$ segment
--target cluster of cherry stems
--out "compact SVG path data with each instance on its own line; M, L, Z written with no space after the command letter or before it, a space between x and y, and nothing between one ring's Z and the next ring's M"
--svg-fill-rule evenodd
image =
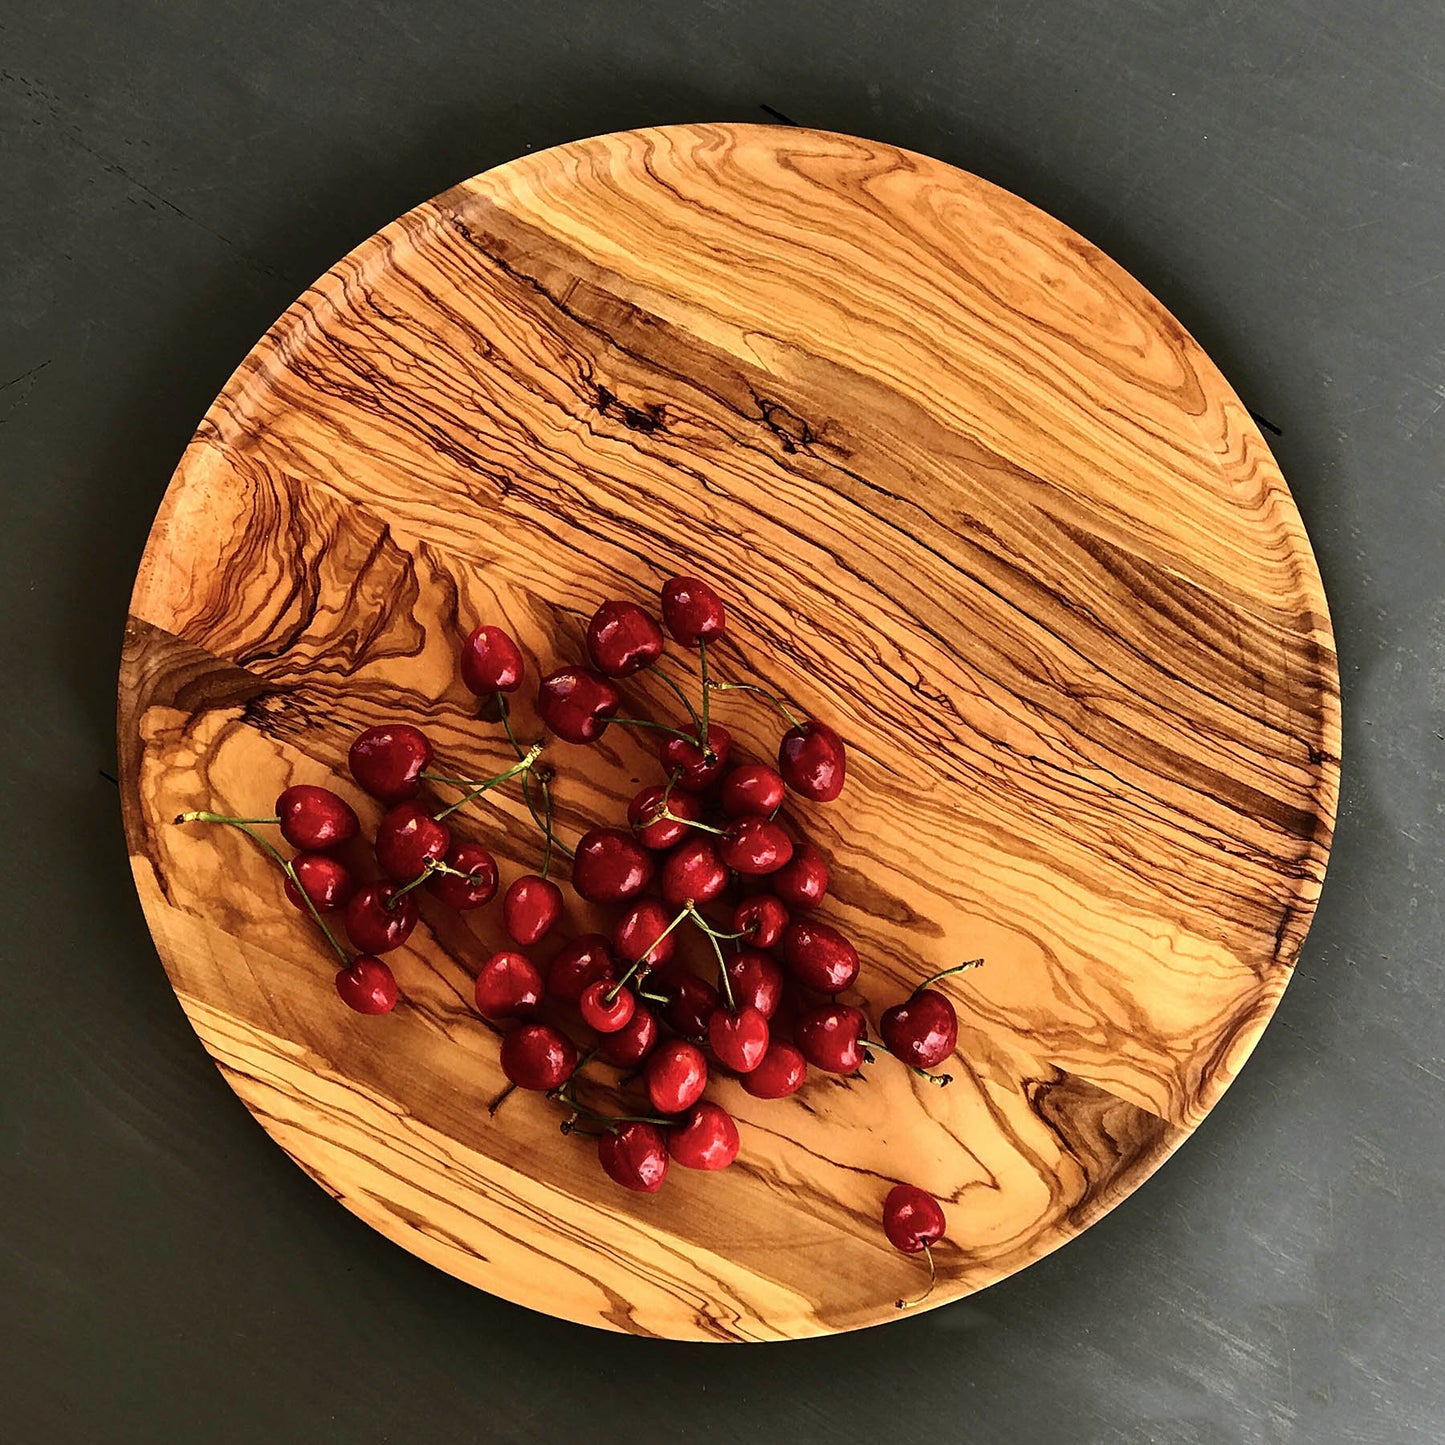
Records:
M509 699L524 682L525 660L501 627L479 625L462 644L461 677L502 724L518 760L493 778L463 779L432 771L433 749L422 731L405 722L368 728L350 746L349 767L360 788L388 807L374 838L375 862L386 877L361 884L335 851L359 836L360 820L346 801L326 788L299 784L282 791L271 818L236 818L200 810L176 820L224 823L246 831L282 869L289 901L310 914L342 962L335 981L341 1000L361 1014L390 1013L399 997L395 976L379 955L403 945L419 921L414 891L421 887L454 910L471 910L490 902L500 886L496 861L483 845L454 836L445 819L514 778L545 839L541 869L513 881L501 901L505 930L517 948L492 954L474 983L476 1006L489 1021L516 1021L501 1043L501 1066L509 1082L491 1112L516 1088L541 1092L567 1109L563 1132L594 1135L602 1169L626 1189L655 1193L673 1162L704 1171L728 1167L739 1151L738 1127L724 1107L703 1097L710 1071L734 1074L753 1097L775 1100L798 1092L811 1067L852 1077L873 1060L863 1011L837 1000L859 977L859 953L839 930L810 916L828 893L828 863L812 843L795 841L778 817L788 792L816 804L834 801L845 786L846 750L836 731L818 720L798 720L781 700L752 685L710 678L707 651L726 635L725 605L707 583L675 577L662 588L662 617L674 640L699 658L700 704L660 665L666 642L659 623L636 602L607 601L586 630L592 667L566 666L541 679L536 712L552 735L571 744L593 743L615 724L655 731L666 781L640 790L627 809L627 828L594 827L571 853L573 889L589 902L627 905L608 936L589 932L565 944L543 973L523 951L547 938L563 915L563 894L549 875L560 846L553 829L552 772L541 740L524 748L512 725ZM976 959L937 974L880 1016L885 1050L931 1083L947 1085L950 1075L932 1073L956 1048L958 1023L952 1002L931 984L980 962ZM733 759L730 732L710 718L714 692L758 692L787 718L775 766ZM884 1200L883 1223L889 1242L907 1254L924 1253L934 1282L932 1246L946 1229L939 1202L920 1187L899 1183ZM596 1055L643 1081L653 1114L608 1115L585 1106L576 1095L577 1074ZM615 683L647 669L667 684L687 711L685 726L619 715L623 697ZM683 964L676 953L683 928L701 936L716 962L716 986ZM566 1031L538 1017L547 1000L581 1018L596 1036L583 1055ZM438 810L418 800L423 783L461 790L459 800ZM289 859L254 829L272 823L299 852ZM339 912L356 955L343 948L324 915Z

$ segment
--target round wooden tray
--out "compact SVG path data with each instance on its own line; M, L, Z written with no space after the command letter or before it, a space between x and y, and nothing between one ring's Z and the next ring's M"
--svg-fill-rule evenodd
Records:
M893 1180L923 1183L944 1201L949 1227L934 1304L978 1290L1070 1239L1139 1185L1197 1124L1241 1067L1283 992L1322 884L1337 797L1338 679L1325 598L1295 506L1248 412L1187 332L1129 276L1065 226L975 176L881 143L799 129L708 124L608 135L529 156L472 179L390 224L319 279L258 343L208 413L167 491L137 578L121 676L120 732L126 829L139 892L171 982L204 1044L265 1130L318 1182L385 1235L468 1282L558 1316L644 1335L766 1341L891 1320L922 1273L883 1241L879 1205ZM835 864L827 916L857 939L865 959L859 1000L872 1017L924 975L973 954L988 966L949 982L963 1021L953 1087L933 1089L883 1058L865 1083L817 1077L796 1100L763 1104L721 1084L742 1125L743 1155L725 1175L673 1174L657 1197L618 1190L540 1097L517 1097L492 1121L482 1105L501 1085L496 1034L470 1007L471 975L501 936L496 906L464 920L435 909L394 962L405 999L392 1016L363 1019L337 1005L328 955L260 852L232 830L170 827L182 808L256 813L293 780L337 786L374 822L344 768L354 730L393 717L424 723L447 763L475 777L506 756L455 675L457 638L478 620L503 621L537 664L581 657L585 618L609 595L648 599L678 569L710 578L728 598L734 638L717 660L730 677L759 680L837 726L852 746L843 802L796 811ZM657 763L616 728L596 752L559 746L562 836L610 818ZM537 866L537 837L515 807L473 820L512 874ZM768 757L775 719L746 699L722 709L743 748ZM634 707L669 712L665 691L630 687Z

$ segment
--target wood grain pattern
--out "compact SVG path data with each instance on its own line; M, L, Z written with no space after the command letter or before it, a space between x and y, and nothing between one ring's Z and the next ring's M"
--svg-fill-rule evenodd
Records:
M895 147L810 131L715 125L611 135L531 156L468 181L382 230L308 289L247 358L203 421L163 502L138 576L122 668L120 721L126 823L137 883L167 971L202 1040L265 1129L321 1184L391 1239L490 1291L575 1320L661 1337L759 1341L890 1319L917 1270L885 1245L876 1219L889 1181L908 1177L940 1195L950 1221L937 1303L984 1286L1071 1238L1148 1176L1221 1096L1278 1003L1319 894L1337 797L1338 679L1326 605L1300 520L1271 455L1242 405L1192 339L1137 283L1067 228L981 180ZM535 663L580 656L584 620L607 595L647 598L676 569L708 576L730 599L736 632L719 664L836 724L853 749L846 806L797 810L835 865L828 917L855 936L866 959L860 1000L872 1016L915 980L968 954L989 966L953 981L963 1023L956 1085L940 1092L882 1065L867 1085L822 1078L796 1100L763 1105L723 1085L743 1124L744 1156L719 1178L675 1173L658 1197L625 1196L525 1097L490 1121L481 1105L500 1084L495 1034L470 1008L470 976L500 935L494 911L463 921L432 910L396 965L406 1001L385 1020L360 1019L337 1007L323 951L244 838L166 825L184 807L254 811L290 781L329 782L376 820L344 772L354 729L393 716L423 722L449 764L477 776L506 755L455 676L455 642L476 620L503 620ZM615 728L580 776L563 744L562 834L612 816L655 763ZM469 825L496 845L506 876L536 864L535 836L509 803ZM743 747L767 757L773 721L747 698L723 708ZM628 685L636 706L669 711L665 692Z

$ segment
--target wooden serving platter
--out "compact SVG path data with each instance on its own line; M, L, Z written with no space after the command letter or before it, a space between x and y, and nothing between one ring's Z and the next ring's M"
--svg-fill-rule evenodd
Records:
M1295 505L1249 413L1192 338L1138 283L1065 226L975 176L881 143L798 129L703 124L604 136L532 155L471 179L389 225L321 277L255 347L207 414L165 494L136 582L121 677L120 732L126 830L139 892L170 980L203 1042L264 1129L321 1185L393 1241L494 1294L594 1326L680 1339L770 1340L888 1321L921 1270L885 1244L878 1211L893 1180L930 1187L948 1213L935 1304L978 1290L1071 1239L1143 1181L1196 1126L1242 1066L1285 988L1321 888L1338 792L1338 680L1326 601ZM953 1086L940 1091L881 1059L867 1082L816 1078L796 1100L762 1104L723 1084L742 1125L743 1156L721 1176L675 1171L656 1197L620 1191L540 1097L516 1097L493 1121L482 1105L501 1085L496 1034L471 1007L471 975L502 937L497 906L464 919L433 909L394 963L404 997L394 1015L364 1019L338 1006L327 953L260 853L232 830L171 827L181 809L262 812L290 781L327 782L376 820L344 769L349 737L381 719L418 721L462 775L481 776L508 756L455 674L457 639L481 619L508 625L537 667L581 658L584 622L604 597L647 599L676 570L708 577L728 599L733 633L718 669L766 685L837 727L851 745L850 785L839 804L793 810L834 863L827 917L857 939L865 961L858 1001L873 1017L925 975L974 954L988 966L949 981L963 1023ZM614 728L597 751L559 747L561 836L613 819L657 765L637 736ZM537 866L537 838L515 803L470 823L513 875ZM769 757L777 729L765 706L736 694L719 707L743 749ZM667 714L666 692L629 684L631 706Z

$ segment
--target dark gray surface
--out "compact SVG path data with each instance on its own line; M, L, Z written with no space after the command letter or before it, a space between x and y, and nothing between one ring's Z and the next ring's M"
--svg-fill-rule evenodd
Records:
M911 1438L1038 1442L1436 1442L1445 1437L1442 1176L1445 986L1440 959L1445 672L1445 493L1445 8L1421 4L904 3L428 4L71 1L0 8L0 613L4 654L5 990L0 1018L0 1436L19 1445L76 1441L622 1440L663 1431L681 1440ZM1329 883L1295 983L1247 1071L1196 1138L1138 1197L1058 1255L967 1303L854 1337L751 1350L655 1345L584 1331L490 1299L417 1262L344 1213L271 1146L211 1067L166 985L128 879L113 787L112 689L127 591L155 505L192 426L245 351L293 296L350 246L427 194L525 150L643 122L760 117L764 103L810 124L875 135L977 170L1064 218L1124 263L1202 339L1250 406L1281 428L1276 447L1313 537L1334 611L1346 690L1345 794Z

